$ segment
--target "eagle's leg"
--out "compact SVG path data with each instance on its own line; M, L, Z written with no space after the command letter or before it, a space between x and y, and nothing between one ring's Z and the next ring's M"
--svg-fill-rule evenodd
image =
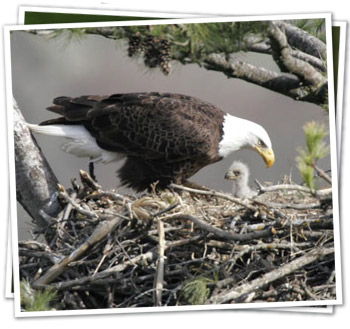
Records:
M89 174L92 179L96 182L97 182L96 175L95 177L94 170L94 164L91 160L89 163Z

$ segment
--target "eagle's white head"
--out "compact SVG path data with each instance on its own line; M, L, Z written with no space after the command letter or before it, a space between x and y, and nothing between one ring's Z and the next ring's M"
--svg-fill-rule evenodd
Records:
M224 118L223 129L223 136L219 144L219 155L226 158L229 154L238 150L246 148L256 150L262 157L268 167L271 167L275 163L275 158L270 138L265 129L260 125L251 121L236 117L229 114L226 114Z

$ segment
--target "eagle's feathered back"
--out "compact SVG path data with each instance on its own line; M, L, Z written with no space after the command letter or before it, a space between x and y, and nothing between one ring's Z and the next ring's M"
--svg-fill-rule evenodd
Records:
M47 108L63 117L42 122L41 125L63 124L68 125L83 125L96 140L97 145L105 150L125 154L128 158L118 174L123 184L140 191L149 187L152 182L159 181L159 186L166 186L171 182L182 183L203 167L220 159L218 152L218 146L223 134L222 129L225 113L213 105L193 97L178 94L162 93L129 93L127 94L115 94L109 97L91 96L83 96L75 98L67 97L59 97L54 100L55 105Z

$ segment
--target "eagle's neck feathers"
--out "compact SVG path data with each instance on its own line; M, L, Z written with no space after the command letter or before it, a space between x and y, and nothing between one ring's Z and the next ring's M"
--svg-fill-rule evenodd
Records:
M258 124L251 121L233 116L229 114L225 114L224 118L223 127L223 132L221 140L219 143L219 147L218 152L221 157L226 157L233 152L241 149L248 148L253 149L258 140L259 139L263 140L267 146L271 146L271 142L264 128Z

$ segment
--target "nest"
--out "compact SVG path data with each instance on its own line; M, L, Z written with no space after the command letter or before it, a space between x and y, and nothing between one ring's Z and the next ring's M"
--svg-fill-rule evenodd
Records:
M116 308L241 303L329 300L336 299L334 255L332 198L331 190L315 191L293 184L260 187L259 197L244 200L216 191L198 190L175 185L164 191L152 191L137 197L118 194L114 191L105 191L85 173L81 172L82 186L73 181L73 187L67 190L61 186L59 196L64 208L57 218L50 218L50 225L34 232L35 240L19 242L20 278L27 281L34 290L56 290L56 297L51 307L58 310ZM39 236L44 237L44 242L37 241Z

